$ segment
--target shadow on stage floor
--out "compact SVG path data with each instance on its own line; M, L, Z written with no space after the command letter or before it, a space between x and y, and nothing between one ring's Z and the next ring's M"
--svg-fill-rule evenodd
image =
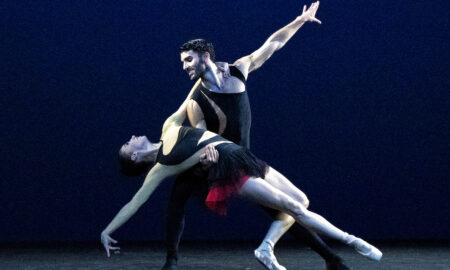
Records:
M107 258L103 247L98 243L0 243L0 269L11 270L60 269L64 270L75 269L128 269L132 270L145 269L160 269L166 257L162 243L125 243L118 243L121 248L120 254L112 254L112 258ZM339 254L352 269L373 270L385 269L390 270L450 270L450 246L449 241L426 241L374 242L375 245L381 249L384 255L380 262L369 261L349 248L339 244L331 244L332 248ZM182 244L181 253L178 265L179 270L198 270L202 269L215 270L230 270L234 269L253 270L261 270L265 269L253 258L253 250L258 244L254 242L188 242ZM279 244L276 250L278 261L289 269L300 269L304 270L325 269L325 264L320 257L307 247L285 242Z

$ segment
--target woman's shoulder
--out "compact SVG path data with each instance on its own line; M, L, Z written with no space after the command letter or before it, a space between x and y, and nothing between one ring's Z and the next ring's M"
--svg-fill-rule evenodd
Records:
M172 125L166 129L161 135L160 139L161 139L163 142L165 138L172 137L180 132L180 129L183 127L180 125Z

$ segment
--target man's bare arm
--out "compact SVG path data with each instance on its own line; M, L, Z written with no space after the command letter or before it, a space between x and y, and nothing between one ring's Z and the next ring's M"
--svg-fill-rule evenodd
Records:
M314 22L321 24L321 21L320 21L314 17L319 6L319 1L314 3L307 9L306 4L303 9L303 13L290 23L277 31L269 37L263 45L257 50L251 54L243 57L237 60L234 64L237 68L238 67L245 77L251 72L261 67L263 63L271 57L274 52L282 48L287 42L298 30L304 23L309 21Z

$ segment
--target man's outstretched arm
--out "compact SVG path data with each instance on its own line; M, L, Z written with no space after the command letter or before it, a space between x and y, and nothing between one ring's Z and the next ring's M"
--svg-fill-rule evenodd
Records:
M271 57L274 52L282 48L287 42L298 30L304 23L309 21L314 22L321 24L321 21L315 18L316 12L319 6L319 1L311 4L311 6L307 9L306 4L303 9L303 13L290 23L277 31L269 37L263 45L257 50L251 54L241 58L236 61L234 65L238 67L243 73L245 77L251 72L261 67L264 62Z

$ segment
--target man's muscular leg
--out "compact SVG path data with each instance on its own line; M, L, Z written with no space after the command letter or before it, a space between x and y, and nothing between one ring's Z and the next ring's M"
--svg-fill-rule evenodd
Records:
M168 209L166 220L166 247L167 249L166 262L162 269L163 270L173 270L177 269L178 251L179 245L184 228L184 211L185 205L190 197L193 195L198 196L208 190L205 177L203 171L199 165L179 175L175 180L170 199Z
M183 177L178 177L175 181L172 191L168 207L167 215L166 220L166 247L167 249L166 262L162 270L169 270L176 269L176 266L178 258L178 248L179 244L184 228L184 207L187 201L191 195L191 189L188 184L185 183Z
M166 221L166 247L167 249L166 262L162 269L165 270L173 270L178 268L176 268L178 257L178 248L184 228L184 208L193 191L193 187L190 183L193 177L191 169L190 170L178 176L175 181L173 186L168 207Z

